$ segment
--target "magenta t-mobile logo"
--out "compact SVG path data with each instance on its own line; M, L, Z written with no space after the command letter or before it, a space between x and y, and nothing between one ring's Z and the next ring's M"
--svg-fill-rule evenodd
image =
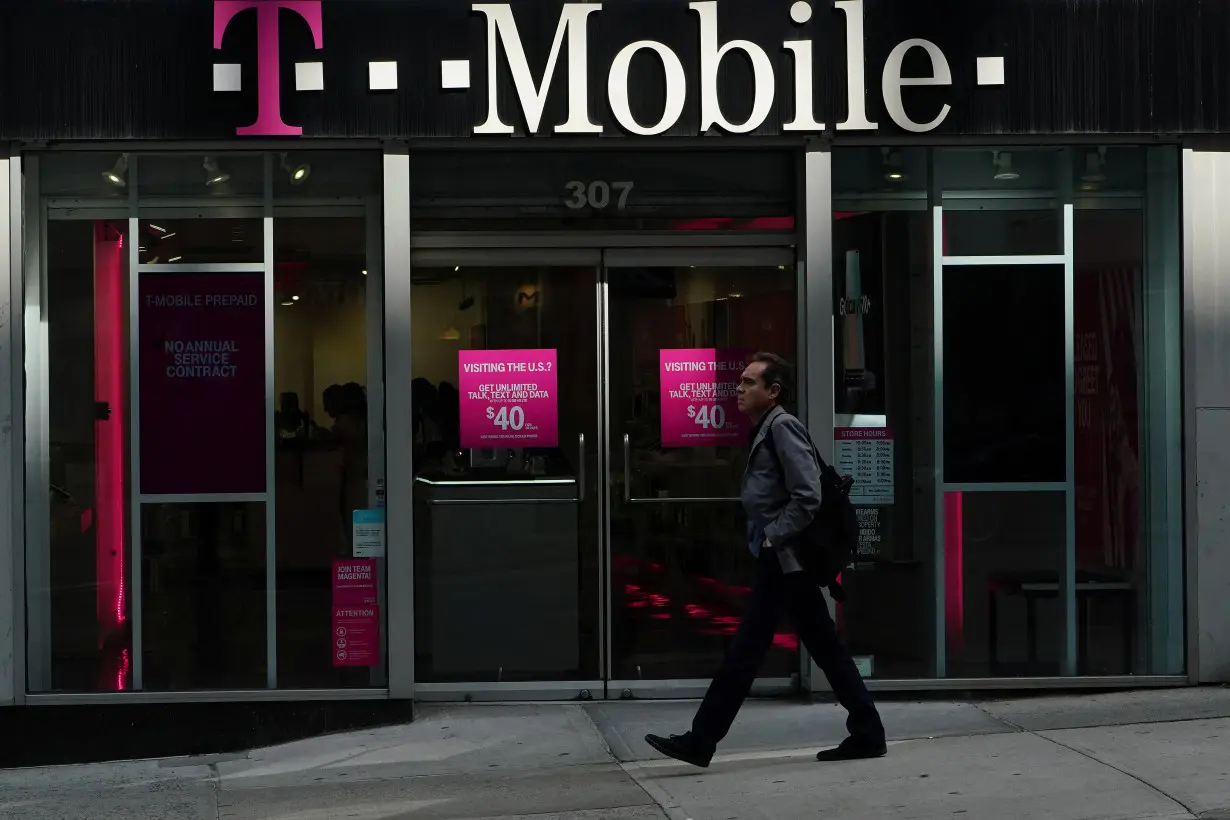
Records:
M314 47L319 50L323 47L321 0L214 0L214 49L221 49L225 32L232 19L243 10L255 9L257 16L257 33L258 117L253 125L237 128L238 135L297 136L302 134L302 128L283 123L280 107L280 79L278 14L280 9L287 9L297 14L307 22L313 35ZM219 91L239 91L241 86L241 67L237 64L214 64L214 90ZM296 63L296 90L321 90L323 86L322 63Z

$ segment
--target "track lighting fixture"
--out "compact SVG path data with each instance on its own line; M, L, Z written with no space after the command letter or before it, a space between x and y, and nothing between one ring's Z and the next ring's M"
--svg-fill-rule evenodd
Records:
M881 148L883 156L882 163L884 179L894 183L899 183L904 182L908 178L905 172L902 154L899 150L887 148Z
M307 163L291 164L287 153L281 153L280 157L282 170L286 172L289 180L292 185L298 185L303 183L309 176L311 172L311 166Z
M129 153L122 153L111 168L103 172L102 176L109 183L117 187L123 188L127 186L126 174L128 166L129 157Z
M998 181L1013 181L1020 178L1020 174L1016 172L1013 166L1011 154L1007 152L994 151L993 156L994 179Z
M205 156L203 166L206 172L206 180L205 184L212 187L229 181L231 175L221 169L217 161L213 157Z

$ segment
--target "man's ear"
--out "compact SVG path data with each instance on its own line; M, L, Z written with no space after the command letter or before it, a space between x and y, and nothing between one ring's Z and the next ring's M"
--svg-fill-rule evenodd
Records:
M768 388L768 394L774 401L780 400L782 393L782 386L775 383Z

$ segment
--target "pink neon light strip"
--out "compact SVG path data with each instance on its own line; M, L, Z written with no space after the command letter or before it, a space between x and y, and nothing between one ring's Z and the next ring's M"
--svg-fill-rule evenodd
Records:
M959 656L963 653L964 645L963 552L963 494L959 492L949 492L944 495L945 610L947 653L949 657Z
M126 617L124 564L126 483L124 449L126 414L124 352L124 322L123 235L113 224L101 222L95 225L94 261L95 295L95 401L110 407L109 419L95 421L95 457L97 612L100 648L112 640L123 627ZM121 671L116 680L117 689L124 689L125 673Z

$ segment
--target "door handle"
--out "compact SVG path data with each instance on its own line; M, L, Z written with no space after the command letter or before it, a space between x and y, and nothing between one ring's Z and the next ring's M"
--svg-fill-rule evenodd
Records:
M741 497L678 497L656 498L649 497L639 498L634 498L632 494L632 481L630 435L624 433L623 440L625 502L631 504L668 504L714 502L736 502L741 501Z
M584 433L579 433L578 438L578 502L584 502L586 493L586 452L585 437Z

